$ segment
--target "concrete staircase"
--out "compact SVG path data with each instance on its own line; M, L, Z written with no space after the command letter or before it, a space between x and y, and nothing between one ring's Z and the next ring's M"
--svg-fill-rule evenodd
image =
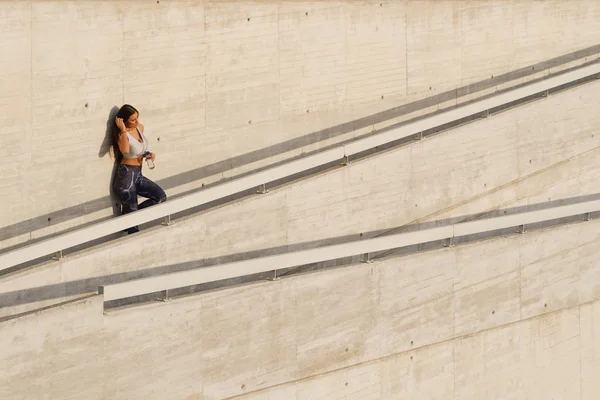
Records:
M157 227L71 255L59 261L52 261L0 278L0 316L7 317L94 293L99 285L219 263L342 241L347 239L373 236L410 223L431 223L438 220L464 218L504 208L595 194L598 170L596 164L600 136L595 131L598 100L596 94L600 82L593 82L440 134L432 138L407 144L310 178L187 217L168 227Z

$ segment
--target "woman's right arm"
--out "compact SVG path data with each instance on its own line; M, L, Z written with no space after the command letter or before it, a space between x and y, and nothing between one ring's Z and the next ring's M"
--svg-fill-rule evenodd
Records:
M120 150L122 154L127 154L130 150L129 141L126 133L126 129L122 118L116 118L116 124L119 129L118 136L118 142L119 150Z
M127 135L124 131L122 131L118 133L118 143L119 149L123 155L129 153L130 149L129 142Z

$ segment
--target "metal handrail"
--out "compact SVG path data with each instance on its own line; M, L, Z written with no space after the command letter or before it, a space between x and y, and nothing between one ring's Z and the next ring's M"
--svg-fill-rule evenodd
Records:
M449 245L453 238L499 230L512 227L520 227L523 233L525 225L580 215L587 215L589 221L589 213L600 211L600 200L591 201L510 215L466 222L407 233L403 233L311 249L223 264L153 277L138 279L99 287L98 292L104 296L104 302L170 290L183 287L294 267L359 255L366 254L408 246L444 240Z
M541 93L546 93L551 89L600 74L600 63L596 63L514 89L462 106L395 128L293 161L236 179L151 207L105 221L10 251L0 254L0 271L52 254L62 255L62 251L121 231L133 226L161 219L168 219L173 215L231 195L309 170L339 160L346 160L350 156L462 119Z

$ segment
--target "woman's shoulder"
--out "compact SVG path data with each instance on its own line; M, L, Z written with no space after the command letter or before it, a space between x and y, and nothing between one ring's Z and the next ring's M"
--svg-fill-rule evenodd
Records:
M140 123L138 123L138 126L142 133L143 131L144 133L144 125Z

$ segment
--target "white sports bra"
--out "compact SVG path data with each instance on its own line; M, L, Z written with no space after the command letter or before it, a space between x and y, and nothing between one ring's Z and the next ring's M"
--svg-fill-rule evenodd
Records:
M142 139L141 143L127 132L129 143L129 153L123 154L123 158L128 159L135 159L142 155L147 151L148 147L148 142L146 138L140 130L136 128Z

